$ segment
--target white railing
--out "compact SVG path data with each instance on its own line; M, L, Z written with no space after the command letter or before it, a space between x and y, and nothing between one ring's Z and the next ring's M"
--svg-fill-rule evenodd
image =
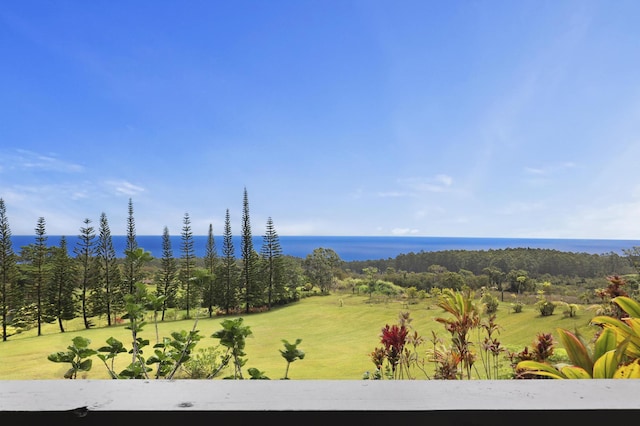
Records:
M286 414L294 412L325 416L340 412L361 413L378 413L372 420L383 420L385 413L401 412L405 414L439 415L438 420L451 417L452 413L463 419L468 415L470 424L481 424L483 415L494 424L501 419L505 422L515 420L525 411L529 417L536 413L541 417L569 411L573 414L588 415L585 420L593 420L598 411L611 421L611 414L640 411L640 380L548 380L405 381L373 380L352 381L242 380L60 380L0 381L0 420L6 415L33 417L38 412L50 419L57 414L62 414L97 419L101 415L118 413L123 416L130 412L144 412L148 416L167 419L166 414L212 413L242 415ZM640 421L638 414L634 414L634 422Z

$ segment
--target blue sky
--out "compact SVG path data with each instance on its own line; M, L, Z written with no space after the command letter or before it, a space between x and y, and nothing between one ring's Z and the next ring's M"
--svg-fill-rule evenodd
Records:
M185 212L189 214L194 235L206 235L210 223L216 235L223 234L225 211L229 209L233 234L240 234L243 191L247 189L253 235L261 235L270 216L279 235L389 235L640 239L640 1L454 1L362 0L184 1L25 0L3 2L0 12L0 190L13 235L32 235L39 217L44 217L49 235L77 235L86 217L97 227L102 212L106 213L113 235L125 234L128 200L132 199L138 235L180 234Z

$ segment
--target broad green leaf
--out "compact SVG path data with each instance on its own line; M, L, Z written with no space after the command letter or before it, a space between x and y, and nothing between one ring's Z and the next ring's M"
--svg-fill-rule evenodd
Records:
M564 374L567 379L590 379L593 377L587 371L580 367L574 366L566 366L561 369L562 374Z
M612 329L616 332L617 338L617 343L621 344L630 336L634 334L633 329L628 325L624 322L618 319L608 316L596 316L591 320L591 324L595 325L599 325L604 328L608 328Z
M527 370L530 373L542 376L550 377L556 379L566 379L567 377L561 372L552 366L548 364L530 360L520 361L517 365L517 369Z
M615 350L618 344L617 339L617 335L615 331L608 327L603 329L601 333L595 343L594 348L593 358L597 360L606 353L610 351Z
M640 318L640 304L634 300L626 296L619 296L611 300L615 303L631 317L636 318Z
M591 319L591 323L592 325L610 326L616 329L622 330L626 334L624 335L632 334L632 328L624 322L615 318L605 315L597 316Z
M618 366L620 359L619 352L615 350L611 350L600 357L595 361L593 371L593 379L606 379L613 378Z
M593 371L593 362L587 348L577 336L567 330L561 329L557 329L561 341L571 361L575 366L580 367L586 371L590 372Z
M619 367L612 378L619 379L640 379L640 359L635 359L631 364Z

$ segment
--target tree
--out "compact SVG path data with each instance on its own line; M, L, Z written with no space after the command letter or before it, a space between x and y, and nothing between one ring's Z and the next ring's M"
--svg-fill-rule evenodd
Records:
M213 225L209 224L204 262L205 268L208 273L208 280L204 283L203 294L203 303L208 310L209 317L213 317L213 310L215 302L215 286L214 286L216 266L217 266L217 253L213 229Z
M324 248L315 248L311 254L307 255L304 262L305 272L311 283L319 287L322 293L328 293L333 283L333 280L336 268L338 268L341 261L335 250Z
M126 256L126 253L135 251L138 247L136 236L134 213L133 206L131 198L130 197L128 203L127 234L124 263L125 277L125 281L128 285L128 293L131 294L134 290L135 284L138 280L139 269L135 263L134 265L132 257Z
M186 317L190 319L190 300L192 296L191 291L191 284L192 272L195 265L194 243L189 214L185 212L183 219L183 224L181 238L181 248L182 258L180 273L180 278L186 293Z
M88 297L88 290L93 287L94 277L93 270L94 272L93 263L96 261L94 257L96 252L94 227L90 226L91 220L85 217L84 222L84 226L80 228L80 233L78 237L78 241L74 251L76 258L80 263L81 294L80 294L82 314L85 328L88 329L92 326L89 320Z
M503 284L505 273L499 268L494 266L490 266L483 269L483 273L489 277L490 282L491 286L492 286L500 290L501 294L501 301L504 301L504 288Z
M277 301L284 300L286 291L284 283L282 255L283 255L278 235L276 231L271 217L268 217L263 242L261 249L261 256L263 268L263 276L266 283L267 295L267 306L270 311L274 299Z
M48 314L52 317L57 318L60 331L65 332L63 320L69 320L75 318L76 310L74 296L76 273L76 269L73 260L69 255L65 236L61 236L59 246L53 248L52 263L51 285L48 288Z
M244 292L245 313L250 313L250 308L260 303L261 299L261 292L257 285L256 276L256 258L253 246L249 211L248 194L245 187L243 198L242 221L241 246L242 266L242 289Z
M102 212L100 218L99 233L97 249L97 256L99 260L100 272L99 278L101 285L98 298L102 303L107 318L108 326L112 325L112 314L115 314L118 307L124 308L124 303L123 294L119 291L120 277L118 266L116 253L113 245L113 241L106 213Z
M3 199L0 197L0 291L2 315L2 325L3 329L2 333L3 341L7 341L7 328L8 314L10 306L9 299L9 293L15 282L17 270L16 256L12 245L11 232L6 212L6 207Z
M378 274L378 268L374 267L367 267L363 269L363 273L366 275L367 291L369 294L369 301L371 302L372 298L372 294L376 291L376 284L377 280L376 277Z
M48 253L46 229L46 225L44 217L39 217L37 223L35 230L36 235L33 255L33 262L35 278L35 282L37 318L37 335L41 336L41 325L43 317L42 300L46 280L47 270L46 271Z
M473 293L456 291L450 288L445 288L442 292L437 305L445 311L453 316L453 318L435 318L436 321L443 324L446 330L451 334L452 344L452 350L456 355L456 359L460 362L463 371L460 374L460 378L471 379L471 369L475 360L475 356L471 348L472 344L469 337L470 331L480 325L480 313L474 302Z
M177 262L174 256L168 227L165 226L163 230L162 241L162 248L161 269L159 281L156 292L157 296L164 296L162 307L162 313L161 320L164 321L166 309L175 304L176 294L178 289L177 284L176 277L178 269Z
M219 305L228 315L237 305L237 288L238 274L235 256L235 251L233 243L229 209L227 209L225 215L222 252L222 259L220 267L220 271L216 279L219 296Z

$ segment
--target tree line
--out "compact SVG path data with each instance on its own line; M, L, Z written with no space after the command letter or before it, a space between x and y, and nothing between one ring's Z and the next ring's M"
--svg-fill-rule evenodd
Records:
M429 291L433 289L491 288L516 293L535 291L537 283L544 281L593 289L606 285L606 276L629 274L640 271L640 247L624 250L625 257L614 253L597 254L562 252L557 250L521 248L490 250L451 250L400 254L396 258L345 262L330 248L317 248L304 259L283 254L273 220L268 217L260 249L253 247L247 188L243 192L240 257L236 258L229 212L226 208L221 251L216 246L212 224L209 224L204 256L196 257L190 215L185 213L182 221L179 256L175 257L167 226L162 231L162 257L154 258L137 243L133 202L129 198L125 253L115 253L107 214L100 213L97 230L89 218L83 219L76 244L70 251L64 235L57 246L48 246L45 217L37 218L34 242L13 251L10 228L4 200L0 197L0 301L3 341L17 329L37 328L40 336L42 323L58 322L59 330L64 333L64 321L82 317L85 329L94 326L92 319L105 317L108 325L120 322L125 309L125 296L134 292L138 282L152 287L151 293L162 303L152 308L160 313L162 322L170 309L185 311L189 319L194 309L205 309L209 315L259 312L296 301L314 287L325 293L345 282L384 280L403 288ZM638 287L637 282L629 282L633 288Z
M306 282L313 280L323 292L327 292L332 280L332 271L339 259L333 250L317 249L304 260L284 255L272 218L268 218L260 249L253 247L248 195L245 187L242 200L241 257L235 258L229 209L226 209L221 252L216 247L212 224L209 225L204 257L195 256L193 233L189 212L185 213L182 221L179 256L175 257L168 228L164 227L162 235L162 257L157 259L137 243L133 202L129 198L125 253L116 253L106 212L100 214L97 230L89 218L85 218L80 228L76 245L69 250L65 236L61 237L58 246L47 245L46 221L43 216L37 219L34 242L15 251L12 245L10 225L4 200L0 197L0 296L3 342L12 334L11 330L36 327L40 336L42 324L57 321L60 331L64 332L64 321L82 317L86 329L93 327L92 318L105 317L108 325L120 322L125 309L125 295L134 293L138 282L154 287L154 295L161 303L155 307L164 322L167 311L173 308L186 311L186 317L190 318L194 309L206 308L208 315L256 312L298 300ZM150 269L151 262L159 266Z

